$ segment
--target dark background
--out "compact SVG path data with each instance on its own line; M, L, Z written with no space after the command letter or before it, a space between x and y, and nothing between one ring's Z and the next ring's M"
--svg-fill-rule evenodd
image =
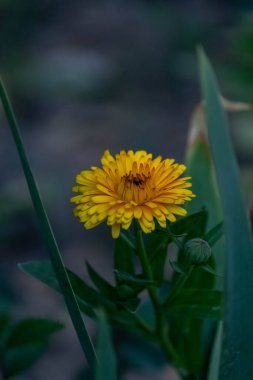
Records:
M0 5L0 69L12 101L36 177L66 265L85 277L85 261L92 263L97 270L112 279L111 269L113 244L108 227L104 225L87 232L72 215L72 206L69 202L75 175L81 170L98 164L104 150L109 148L114 155L121 149L145 149L150 152L183 161L190 115L195 105L199 102L198 71L195 46L202 45L212 61L225 97L253 103L253 1L151 1L67 1L1 0ZM64 380L75 379L84 362L81 350L68 319L63 301L59 295L19 271L17 262L49 258L41 240L29 195L15 148L3 112L0 108L0 247L1 251L0 274L1 307L10 308L15 319L27 316L48 316L66 322L67 329L51 340L50 351L19 380ZM241 168L244 189L249 207L252 199L253 182L252 178L253 146L252 112L232 116L232 133ZM149 371L144 378L169 379L167 368L163 368L161 373ZM127 368L121 378L139 380L138 370ZM94 323L87 321L93 335Z

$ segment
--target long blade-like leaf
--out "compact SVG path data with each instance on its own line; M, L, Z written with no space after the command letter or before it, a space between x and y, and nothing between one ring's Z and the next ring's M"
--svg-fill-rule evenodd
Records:
M219 379L226 380L251 380L253 376L253 330L252 326L253 312L253 249L250 229L239 181L238 170L228 130L226 117L220 104L219 93L214 74L210 64L204 52L200 49L199 57L201 84L205 107L209 139L213 156L224 215L224 228L226 243L225 313L223 339Z
M54 270L61 288L62 293L80 343L90 366L93 367L96 360L96 356L95 351L81 315L79 307L61 258L60 252L51 227L38 190L27 156L22 139L14 114L12 107L2 81L0 80L0 96L3 106L16 146L22 165L28 186L35 210L49 254Z
M98 346L97 348L99 363L96 368L95 373L95 380L117 380L117 371L116 358L112 343L108 323L102 310L98 314L99 319L98 328Z

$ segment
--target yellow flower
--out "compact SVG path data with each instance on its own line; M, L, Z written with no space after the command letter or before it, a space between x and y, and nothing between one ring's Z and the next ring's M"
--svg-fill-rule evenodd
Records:
M102 167L93 167L89 170L84 170L76 176L76 180L77 186L74 186L72 190L80 194L71 198L71 202L77 204L74 210L74 215L77 216L86 229L90 229L105 221L112 227L112 234L113 238L118 238L121 226L126 231L130 226L134 217L137 219L142 229L145 233L149 233L155 229L155 218L161 227L166 227L166 220L173 222L176 220L175 215L186 215L186 210L180 206L195 196L188 188L192 186L188 181L190 177L180 177L186 169L185 165L174 163L174 159L168 159L162 160L161 156L154 158L145 151L121 151L114 158L107 149L104 154L101 160Z

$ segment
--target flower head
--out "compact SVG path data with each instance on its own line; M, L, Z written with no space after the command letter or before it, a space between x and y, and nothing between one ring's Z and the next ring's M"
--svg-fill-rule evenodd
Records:
M185 165L174 163L174 159L164 159L160 155L154 159L145 151L121 151L114 158L107 149L101 160L102 167L92 167L79 173L76 177L77 186L74 186L72 190L80 194L71 198L71 202L75 203L74 215L77 216L86 229L90 229L105 221L112 227L112 238L118 238L121 228L128 229L134 218L138 219L140 226L145 233L149 233L155 229L155 218L161 227L166 227L166 220L173 222L177 219L175 215L186 215L186 210L180 206L195 196L188 188L192 186L188 181L190 177L180 177L186 169Z

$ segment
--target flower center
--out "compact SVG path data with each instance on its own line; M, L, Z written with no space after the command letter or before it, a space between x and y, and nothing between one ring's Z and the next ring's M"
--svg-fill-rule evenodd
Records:
M132 184L140 188L144 188L145 186L145 184L150 177L151 176L145 176L144 174L140 174L138 173L134 176L130 171L130 173L126 175L123 177L127 183L131 186L131 184Z
M117 189L117 192L122 200L129 202L133 201L138 204L142 203L150 198L150 188L149 184L151 176L149 172L147 175L143 173L137 173L133 174L130 170L130 172L122 177Z

